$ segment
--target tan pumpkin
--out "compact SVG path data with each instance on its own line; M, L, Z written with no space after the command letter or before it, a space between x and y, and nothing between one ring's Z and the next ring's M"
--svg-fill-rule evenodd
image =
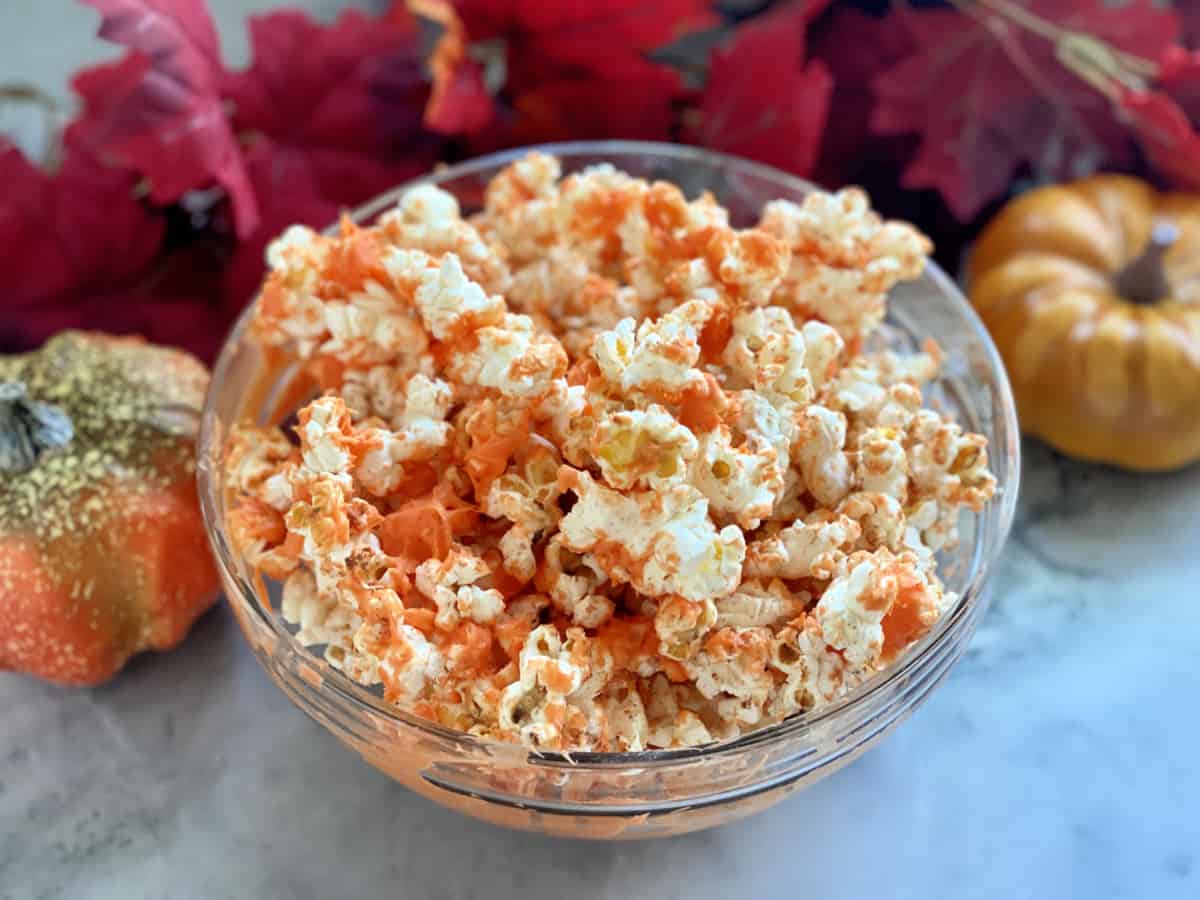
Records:
M1159 193L1138 178L1098 174L1072 183L1033 190L1012 201L987 226L973 249L967 272L971 300L996 342L1011 379L1022 428L1071 456L1139 470L1170 470L1200 459L1200 194Z
M196 496L194 440L208 375L202 364L184 352L150 345L139 339L66 331L34 353L0 357L0 659L0 668L21 671L63 684L95 684L110 678L138 650L173 648L218 594L218 580L208 548Z

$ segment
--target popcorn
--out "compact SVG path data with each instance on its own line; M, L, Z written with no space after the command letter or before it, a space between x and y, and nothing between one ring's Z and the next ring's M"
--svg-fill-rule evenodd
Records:
M557 183L561 170L557 158L532 152L492 179L485 192L485 208L479 222L483 229L491 233L507 250L512 260L523 261L538 258L554 241L558 192Z
M283 583L281 613L301 641L359 683L382 686L383 699L445 727L548 749L616 751L697 746L733 737L844 696L930 632L957 600L938 580L935 551L956 541L959 515L982 508L995 491L983 439L922 406L921 387L936 376L942 353L931 341L917 354L883 349L886 328L863 350L892 284L920 273L929 244L908 226L880 221L856 190L767 205L759 228L737 230L710 194L689 201L675 185L642 181L603 164L563 177L556 158L534 153L515 161L488 184L482 211L464 219L456 197L430 184L412 188L368 229L345 221L333 237L297 225L273 242L250 336L302 371L296 389L314 392L296 413L294 429L235 424L226 445L227 532L248 565Z
M457 200L450 194L432 185L422 185L406 191L395 208L379 217L379 229L389 242L401 248L421 250L435 258L452 253L470 279L480 285L489 295L508 291L511 280L507 264L494 248L487 244L474 226L461 220Z
M798 419L796 430L798 444L795 451L801 473L810 492L824 506L835 506L850 490L854 482L849 459L844 451L846 436L845 416L813 403L801 413Z
M804 613L812 598L807 592L792 593L778 578L765 583L761 580L749 579L743 582L736 592L715 602L716 612L715 626L719 628L729 627L740 628L770 628L780 626L796 618Z
M801 205L782 200L770 202L764 210L760 227L792 249L790 270L772 301L795 311L803 311L833 326L844 339L859 337L872 331L883 318L886 293L899 281L919 277L931 248L931 242L909 225L897 222L884 222L870 210L866 194L852 187L833 194L813 191Z
M660 493L639 492L628 496L598 485L587 473L566 469L564 484L578 494L578 501L559 524L566 546L577 553L592 553L608 576L619 582L628 583L649 596L676 594L687 599L705 599L729 594L737 585L746 548L741 530L731 525L718 531L707 515L707 502L697 490L681 484Z
M857 479L864 490L886 494L903 503L907 496L908 470L908 459L900 436L894 428L876 428L867 429L858 439Z
M417 566L415 583L418 590L436 604L437 612L434 622L436 627L445 630L453 629L462 619L469 619L483 626L494 622L504 609L504 597L498 590L478 587L476 582L489 577L492 573L485 561L468 549L455 545L444 560L429 559Z
M501 297L487 294L478 284L468 278L457 255L448 252L435 273L426 268L422 273L422 280L414 298L424 326L431 336L439 340L451 339L457 332L498 321L503 316L504 302ZM394 254L407 254L413 251L397 250Z
M890 567L890 554L883 550L882 558L868 557L852 565L848 573L832 581L817 604L814 614L824 639L833 648L840 651L848 664L858 666L876 660L882 652L884 635L881 622L895 600L899 587L897 579Z
M797 522L780 530L775 536L753 542L747 547L746 570L750 576L794 579L805 578L830 578L837 563L857 542L862 533L862 526L849 516L817 512L810 516L810 521Z
M598 420L592 435L590 450L608 484L618 489L643 488L660 488L685 480L689 463L696 458L698 445L695 436L660 406L652 404L645 410L619 410L605 414Z
M701 695L710 699L718 699L728 707L723 717L734 719L738 724L752 726L760 720L763 708L775 683L768 669L772 639L770 629L725 627L713 631L704 642L702 651L684 661L683 665ZM733 698L738 702L728 703L727 698Z
M724 361L742 380L745 385L771 398L780 397L796 404L806 404L813 396L814 382L805 364L806 343L787 310L777 307L742 310L732 319L733 334L724 351Z
M406 387L405 410L399 417L401 428L397 431L381 428L362 428L357 432L370 448L363 456L354 473L361 484L373 495L383 497L395 491L405 475L401 463L429 459L448 442L451 427L444 420L451 401L451 390L445 382L432 380L418 373L410 379Z
M465 384L494 389L504 396L522 398L541 396L550 390L555 379L562 377L567 365L566 355L557 341L550 336L535 332L532 320L527 316L507 314L498 324L483 327L475 332L476 346L455 356L449 367L450 374Z
M614 330L600 334L595 340L592 353L604 377L615 390L622 394L638 391L677 394L702 382L702 374L694 368L700 357L699 332L711 314L711 307L699 301L691 301L655 321L645 320L639 326L631 319L622 320Z

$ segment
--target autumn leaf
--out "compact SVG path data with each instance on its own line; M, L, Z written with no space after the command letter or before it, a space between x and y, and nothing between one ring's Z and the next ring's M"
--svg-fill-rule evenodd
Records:
M249 234L257 225L257 209L236 142L224 112L218 86L223 73L215 31L202 0L82 0L102 13L100 36L129 48L130 54L119 62L85 70L72 83L84 102L83 114L71 127L72 139L90 147L94 152L147 178L152 201L161 204L173 203L189 191L219 183L229 195L239 235Z
M278 150L298 154L311 169L321 194L337 203L356 204L432 165L441 146L420 127L430 88L423 75L416 23L378 20L350 9L328 26L317 23L301 12L282 11L251 18L249 27L253 62L247 70L227 75L221 90L230 103L235 130L243 143L251 145L265 135Z
M666 43L681 34L715 22L708 0L664 0L650 4L641 0L562 0L552 3L535 0L457 0L453 4L472 42L502 37L508 47L509 83L515 94L532 89L543 79L588 73L604 79L610 65L624 63Z
M900 163L910 155L913 136L883 137L871 134L870 121L874 96L871 86L873 79L911 53L913 46L907 31L885 17L873 16L847 6L837 6L809 32L808 50L811 57L824 63L832 77L834 86L829 106L836 111L827 117L813 178L821 184L834 187L850 184L863 184L874 196L886 190L895 190Z
M704 146L757 160L804 175L812 172L828 114L833 80L824 63L806 60L806 30L812 11L806 3L792 3L772 13L739 26L730 45L713 50L708 78L700 104L700 121L690 129L689 139Z
M476 135L475 150L540 140L594 137L668 139L671 135L672 103L683 94L682 82L674 72L645 58L649 52L687 30L716 21L706 0L667 0L658 4L635 0L569 0L549 4L534 0L407 0L410 9L444 28L430 61L436 84L427 123L442 133ZM508 107L500 114L484 86L483 69L468 50L483 41L498 49L506 72L503 94Z
M1180 21L1180 39L1184 46L1190 49L1200 49L1200 5L1190 0L1176 0L1175 9Z
M443 30L428 61L432 79L432 93L425 110L424 123L431 130L448 135L477 135L491 124L496 111L494 101L485 84L484 69L469 53L470 38L465 25L452 4L444 0L409 0L394 5L389 15L391 20L408 21L413 14L436 24Z
M250 19L251 67L226 76L221 88L231 107L234 127L244 148L249 181L260 203L262 225L237 246L227 280L227 299L234 309L250 297L262 274L265 244L290 224L299 223L320 227L332 223L341 209L355 206L431 168L439 156L440 142L421 127L430 88L422 73L417 27L411 18L378 20L351 9L327 27L296 11L281 11Z
M636 140L665 141L671 138L673 102L681 90L678 75L662 67L634 59L612 66L603 79L581 76L564 76L549 80L516 96L514 100L515 115L508 138L509 143L523 144L576 139L599 139L617 137Z
M1099 0L983 0L951 10L906 11L895 13L889 20L908 31L914 43L913 53L873 79L877 102L870 121L875 134L919 133L920 146L902 176L905 188L936 187L960 221L971 220L987 202L1004 194L1017 169L1028 164L1036 178L1061 179L1082 175L1102 164L1120 166L1130 163L1131 141L1113 114L1107 99L1058 60L1064 43L1053 36L1073 32L1108 42L1113 48L1154 60L1174 38L1178 24L1175 15L1147 0L1135 0L1118 6ZM1048 24L1053 33L1027 28L995 9L1002 4Z
M14 145L0 138L0 182L7 187L0 197L0 268L5 272L0 347L7 351L34 347L63 326L84 324L88 317L110 312L121 302L118 298L141 278L161 252L165 233L165 217L139 200L135 191L137 178L127 171L106 166L82 149L68 144L57 172L52 176L30 163Z
M1140 143L1152 166L1176 187L1191 190L1200 190L1200 137L1182 108L1167 95L1153 90L1139 91L1122 89L1118 100L1120 107L1134 127Z

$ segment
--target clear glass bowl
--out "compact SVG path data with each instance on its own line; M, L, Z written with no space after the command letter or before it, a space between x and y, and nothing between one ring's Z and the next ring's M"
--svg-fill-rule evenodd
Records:
M565 836L600 838L637 838L671 835L714 826L765 808L837 770L865 752L924 701L963 653L986 607L985 582L1006 538L1014 510L1019 476L1018 430L1011 391L998 354L983 326L951 279L931 262L921 280L899 287L890 298L888 341L912 347L931 336L947 351L944 371L928 400L955 414L964 426L987 436L999 494L980 516L964 515L960 546L940 554L942 578L961 598L930 633L887 669L834 705L762 729L733 741L692 749L620 754L542 752L450 731L388 705L298 643L272 608L265 589L231 548L224 527L226 498L221 446L230 424L247 418L264 422L285 397L291 371L268 370L261 351L245 337L250 309L239 319L217 362L201 426L199 480L204 515L230 604L246 637L266 671L295 704L371 763L408 787L448 807L505 826ZM585 142L540 147L560 157L566 172L606 160L636 176L676 182L690 197L707 188L729 209L735 226L753 224L765 202L779 198L798 200L813 186L780 171L726 155L681 146L632 142ZM428 180L457 196L466 214L478 210L487 180L524 150L514 150L470 161L404 185L355 210L352 218L363 223L392 206L405 189Z

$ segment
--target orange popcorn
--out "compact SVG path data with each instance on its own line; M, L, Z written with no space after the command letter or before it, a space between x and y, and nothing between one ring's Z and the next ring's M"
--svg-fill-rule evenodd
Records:
M601 164L562 178L557 159L534 153L515 162L490 183L480 212L465 219L455 198L431 185L413 188L371 228L345 222L333 237L295 226L273 244L251 334L279 359L300 363L303 382L322 393L298 409L294 431L247 425L233 429L225 457L233 492L228 533L249 564L284 583L283 616L333 665L395 704L450 728L550 749L628 751L720 741L838 699L925 635L955 600L937 578L934 551L955 541L958 510L980 508L994 492L984 441L921 406L921 385L935 376L940 354L864 353L892 283L919 275L929 243L908 225L878 220L860 193L816 194L805 204L770 204L759 228L732 229L726 212L709 194L689 201L673 184L648 183Z

